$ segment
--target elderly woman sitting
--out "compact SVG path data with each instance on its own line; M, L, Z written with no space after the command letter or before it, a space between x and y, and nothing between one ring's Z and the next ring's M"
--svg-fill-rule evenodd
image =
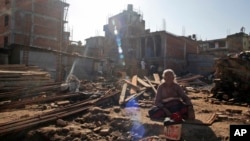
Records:
M162 118L169 117L175 120L176 121L180 121L183 119L195 119L195 115L194 111L193 106L189 97L188 97L180 86L176 81L176 76L173 70L169 69L165 69L162 75L164 82L159 85L155 99L155 104L157 111L157 112L148 111L151 118Z

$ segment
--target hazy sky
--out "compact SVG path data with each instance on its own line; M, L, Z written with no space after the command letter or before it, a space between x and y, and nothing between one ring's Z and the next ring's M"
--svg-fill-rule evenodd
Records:
M192 34L196 34L198 39L207 40L222 38L224 38L229 34L240 32L241 27L245 27L245 32L249 34L250 32L250 0L66 0L70 5L68 11L68 26L71 32L73 32L71 38L75 41L83 41L87 38L99 35L104 37L103 25L107 24L108 18L121 12L127 9L127 4L133 4L134 11L140 11L143 15L146 25L146 29L150 29L150 31L160 31L164 29L167 31L177 35L183 35L187 36Z

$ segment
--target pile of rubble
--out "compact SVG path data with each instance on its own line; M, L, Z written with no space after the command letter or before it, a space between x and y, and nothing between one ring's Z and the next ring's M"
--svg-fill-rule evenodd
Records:
M134 75L131 79L125 78L120 78L109 80L101 77L96 81L78 80L75 86L70 84L76 81L69 81L67 87L74 86L74 92L73 89L62 90L61 88L62 84L57 84L57 89L51 94L47 93L47 89L42 89L39 85L39 91L29 93L31 97L22 97L22 99L16 100L9 97L11 102L0 105L0 112L21 108L34 107L33 109L41 107L44 112L38 115L31 115L26 117L0 124L0 138L10 139L14 140L18 135L25 136L25 140L98 140L118 140L122 141L131 140L161 140L161 136L153 136L158 135L162 132L164 127L162 123L153 121L146 117L148 109L153 106L153 101L157 87L161 82L160 78L158 74L151 76L142 78L136 75ZM206 85L205 83L199 80L203 76L188 74L177 80L183 87L186 91L198 92L191 86L202 85ZM20 89L1 93L7 95L6 93L15 93L19 95L26 95ZM197 123L201 125L205 123ZM40 93L44 95L39 96ZM143 117L138 115L140 113Z
M214 83L215 84L211 91L214 95L214 97L215 97L221 100L231 101L244 102L250 103L250 51L246 51L244 52L239 53L241 54L232 55L225 58L221 58L216 61L216 69Z

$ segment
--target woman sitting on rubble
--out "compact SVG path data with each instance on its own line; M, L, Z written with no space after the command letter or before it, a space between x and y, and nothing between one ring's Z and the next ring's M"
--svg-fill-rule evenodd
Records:
M155 107L150 110L149 112L149 116L154 119L158 118L163 119L161 118L169 117L174 120L177 121L182 121L182 119L191 119L191 120L195 119L195 115L194 111L193 106L190 99L185 93L179 84L177 84L176 80L176 76L173 70L171 69L166 69L165 71L164 69L162 76L164 80L159 86L157 90L157 93L155 99Z

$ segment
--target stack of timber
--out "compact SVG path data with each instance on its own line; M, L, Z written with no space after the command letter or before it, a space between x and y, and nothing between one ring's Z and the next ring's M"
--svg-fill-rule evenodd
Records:
M212 90L212 92L216 98L224 100L231 100L250 103L250 51L246 51L240 53L233 56L229 56L225 58L221 58L216 61L216 69L214 82L215 84Z
M44 71L37 66L28 66L20 64L15 64L11 65L0 65L0 101L10 99L12 100L16 98L24 97L29 96L33 96L42 92L46 92L50 90L54 90L60 86L60 85L55 83L55 81L51 78L49 73L45 71Z

